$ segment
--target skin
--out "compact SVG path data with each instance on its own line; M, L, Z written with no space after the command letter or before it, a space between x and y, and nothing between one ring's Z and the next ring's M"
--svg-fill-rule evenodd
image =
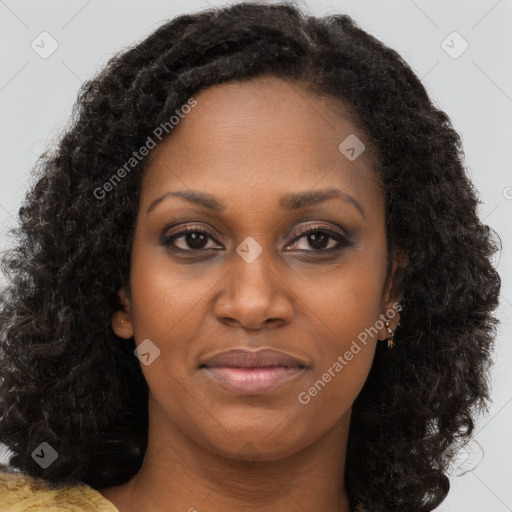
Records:
M298 394L307 390L348 350L361 332L374 325L398 300L393 292L397 265L394 259L388 275L384 196L368 151L351 162L337 148L350 133L366 141L340 102L311 94L299 85L268 76L244 82L220 84L199 93L196 106L152 153L144 176L132 252L130 292L124 287L119 293L125 309L112 316L112 329L122 338L135 337L137 345L149 338L161 351L150 365L140 364L149 386L149 443L142 469L126 484L99 490L122 512L153 510L228 512L233 511L302 511L349 512L348 500L343 483L345 454L352 406L368 375L378 340L390 337L382 327L323 389L306 404L299 403ZM219 351L237 348L277 347L308 363L304 371L276 389L258 396L245 396L226 390L199 368L200 360ZM359 203L364 213L345 198L335 198L292 211L282 209L278 200L286 194L337 187ZM166 192L189 189L213 195L226 206L220 213L170 195L147 213L149 206ZM334 238L324 238L323 245L298 231L317 225L343 233L337 225L348 231L349 244L329 254L326 249L339 245ZM200 226L210 233L199 246L183 235L173 245L184 250L179 254L161 243L163 236L189 226ZM250 264L235 249L248 237L255 238L263 252ZM389 322L393 331L400 318L396 315Z

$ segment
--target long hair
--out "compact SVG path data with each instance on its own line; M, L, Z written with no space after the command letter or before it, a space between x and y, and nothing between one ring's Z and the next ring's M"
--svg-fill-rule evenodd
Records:
M157 127L166 122L193 96L212 85L270 75L298 84L313 93L342 101L354 112L356 121L376 148L375 167L385 189L388 250L405 252L409 262L402 274L403 310L393 352L378 346L368 379L353 406L348 445L345 482L354 511L424 512L438 507L449 491L447 448L471 437L474 416L489 401L488 374L497 321L491 314L498 304L500 281L491 260L498 247L497 237L477 216L478 197L465 171L462 145L447 116L432 103L419 79L397 53L364 31L347 15L311 16L292 4L242 3L173 18L136 45L115 55L95 77L81 86L71 122L54 150L42 154L35 168L35 182L19 211L16 246L3 257L3 269L10 282L0 309L0 441L10 449L10 466L56 486L83 481L95 489L124 483L137 473L144 459L148 427L148 387L133 351L136 343L118 338L111 329L111 315L121 308L116 292L128 282L131 248L141 182L147 159L140 160L115 183L111 179L147 141ZM33 461L32 452L44 441L57 451L59 457L45 470ZM106 182L111 182L108 194L99 193Z

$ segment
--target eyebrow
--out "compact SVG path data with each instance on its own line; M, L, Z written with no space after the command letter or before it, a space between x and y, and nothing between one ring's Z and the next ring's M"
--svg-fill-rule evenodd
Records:
M336 198L353 205L359 211L363 218L366 216L363 208L359 202L349 194L336 188L325 188L327 189L313 190L297 193L289 193L281 197L279 201L279 205L283 210L291 211L304 208ZM170 197L178 197L216 212L221 212L225 210L225 205L213 196L209 194L191 190L180 190L176 191L169 191L153 201L148 208L147 215L161 202Z

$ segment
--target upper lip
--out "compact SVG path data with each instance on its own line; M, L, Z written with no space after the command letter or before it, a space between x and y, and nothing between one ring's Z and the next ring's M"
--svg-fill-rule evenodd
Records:
M302 368L306 366L304 362L297 358L285 352L274 349L267 348L254 351L242 348L220 352L202 361L201 367L231 367L238 368L242 367L249 368L274 367L298 367Z

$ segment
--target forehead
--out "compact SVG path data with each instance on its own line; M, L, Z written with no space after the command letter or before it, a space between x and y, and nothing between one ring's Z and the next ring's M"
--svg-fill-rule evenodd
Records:
M249 195L268 199L275 193L333 186L349 189L355 194L373 196L368 199L375 202L381 191L370 154L368 138L353 122L348 108L340 101L311 93L297 83L286 82L274 77L262 77L247 81L226 83L203 90L195 97L196 105L183 114L171 133L150 154L142 188L141 203L147 204L157 194L176 188L200 189L225 197L228 191L232 198ZM347 144L359 152L363 146L357 146L359 140L366 147L356 159L347 158L346 149Z

